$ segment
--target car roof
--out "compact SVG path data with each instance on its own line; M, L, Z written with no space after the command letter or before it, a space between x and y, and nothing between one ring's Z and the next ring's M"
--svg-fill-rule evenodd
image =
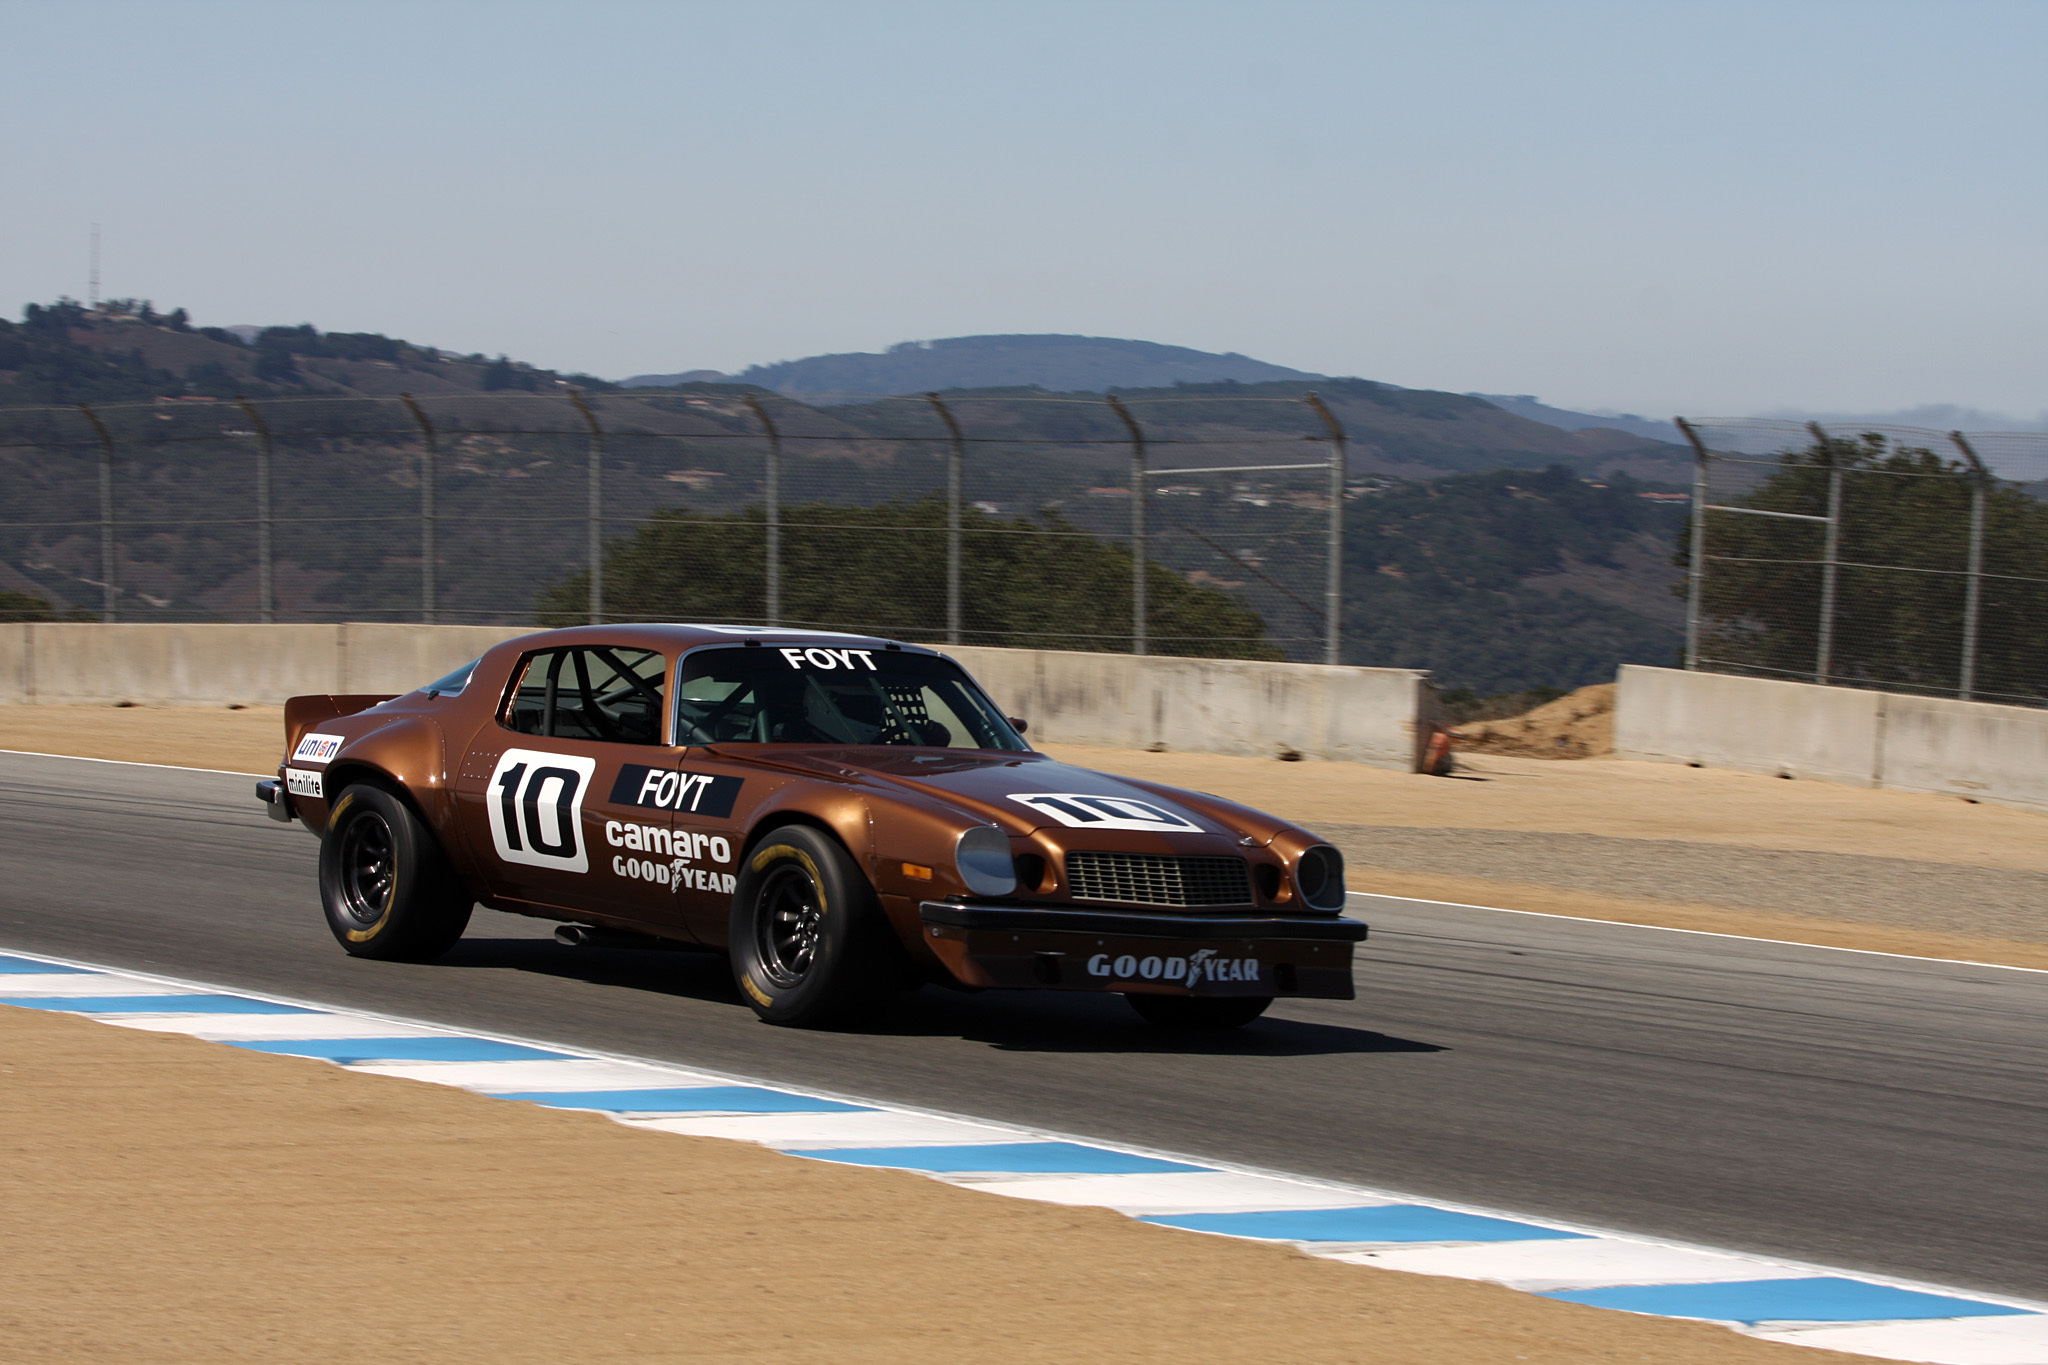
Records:
M554 645L603 644L635 646L675 653L705 645L750 643L845 648L887 648L920 653L937 653L925 647L871 635L797 628L691 623L637 622L571 627L537 632L505 643L517 645L522 652Z

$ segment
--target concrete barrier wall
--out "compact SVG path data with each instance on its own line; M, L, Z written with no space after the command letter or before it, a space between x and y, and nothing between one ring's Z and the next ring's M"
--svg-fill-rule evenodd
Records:
M961 662L1008 713L1028 719L1033 739L1110 747L1153 748L1271 757L1291 752L1303 757L1415 770L1435 703L1435 689L1420 671L1074 652L955 647L945 650Z
M1614 741L1618 757L1680 762L1921 792L1942 792L1984 800L2048 809L2048 710L1630 665L1620 671Z
M2048 710L1922 697L1891 695L1886 698L1881 775L1883 786L1906 790L1938 792L2048 808Z
M1285 754L1409 770L1417 768L1429 721L1437 719L1435 690L1419 671L962 647L946 650L977 676L1007 712L1030 720L1032 738L1053 742L1268 756ZM284 625L0 624L0 704L276 705L297 694L402 692L420 686L527 628L377 624Z
M1879 718L1884 694L1854 689L1629 665L1621 669L1616 703L1615 746L1618 756L1685 762L1871 786L1878 782Z
M504 639L527 632L522 628L366 624L288 625L58 623L0 626L0 704L65 704L274 705L295 694L406 691L443 674Z

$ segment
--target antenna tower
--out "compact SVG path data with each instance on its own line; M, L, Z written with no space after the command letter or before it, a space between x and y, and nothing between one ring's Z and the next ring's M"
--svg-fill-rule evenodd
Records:
M97 309L99 302L100 278L100 225L96 222L91 225L88 300L90 308Z

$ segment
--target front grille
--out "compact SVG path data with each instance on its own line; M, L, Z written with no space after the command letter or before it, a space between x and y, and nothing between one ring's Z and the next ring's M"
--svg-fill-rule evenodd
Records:
M1073 899L1181 907L1246 905L1253 902L1246 861L1238 857L1157 855L1077 850L1066 855L1066 871Z

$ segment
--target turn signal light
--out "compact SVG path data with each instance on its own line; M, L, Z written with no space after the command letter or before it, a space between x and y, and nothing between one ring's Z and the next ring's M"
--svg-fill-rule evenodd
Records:
M902 872L906 877L921 880L930 880L934 874L931 867L909 863L902 863Z

